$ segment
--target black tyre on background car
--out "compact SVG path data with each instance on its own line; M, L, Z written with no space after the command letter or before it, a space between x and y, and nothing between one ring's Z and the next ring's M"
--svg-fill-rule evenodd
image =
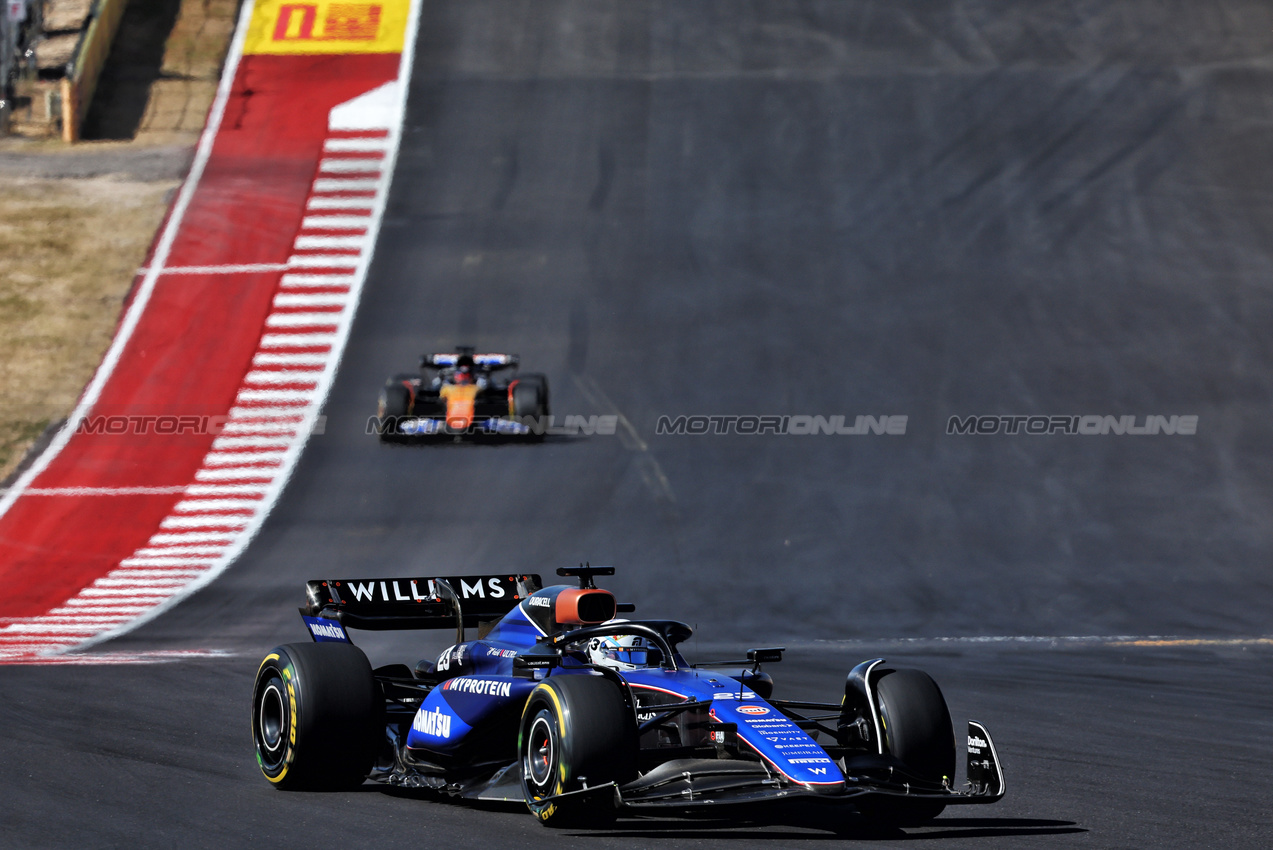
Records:
M278 788L289 790L337 790L355 787L363 782L376 758L382 729L383 698L365 653L349 643L282 644L266 655L257 673L252 698L252 731L258 764L265 777Z
M522 715L518 745L524 795L531 812L545 825L569 827L602 823L613 818L614 810L604 808L604 801L588 801L576 798L548 799L563 794L613 782L622 784L636 778L638 745L635 717L618 684L606 677L584 674L552 676L533 689Z
M527 373L518 377L513 387L513 416L524 424L532 424L526 422L526 418L534 418L537 423L551 414L547 378L541 373ZM534 436L543 437L542 430Z
M377 409L377 430L382 440L389 440L398 435L398 423L408 415L410 406L410 392L401 380L392 379L380 390Z

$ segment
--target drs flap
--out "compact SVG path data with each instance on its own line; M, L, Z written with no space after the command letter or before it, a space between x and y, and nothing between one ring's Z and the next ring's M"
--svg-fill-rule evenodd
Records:
M482 622L502 617L528 595L541 587L539 575L492 574L491 575L399 578L371 578L312 580L307 583L307 604L302 614L339 620L346 627L370 630L455 627L457 606L466 626L475 626Z

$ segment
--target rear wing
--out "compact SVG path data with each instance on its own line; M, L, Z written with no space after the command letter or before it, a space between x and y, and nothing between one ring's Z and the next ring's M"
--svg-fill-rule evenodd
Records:
M500 369L518 365L519 361L518 355L508 354L479 353L471 355L476 366L491 370ZM424 355L421 359L421 365L425 367L440 368L450 368L456 366L461 355L460 353L435 353Z
M335 620L345 627L366 630L462 628L502 617L542 585L538 575L511 575L506 574L441 577L335 579L308 581L306 587L307 605L299 610L308 624L314 619Z

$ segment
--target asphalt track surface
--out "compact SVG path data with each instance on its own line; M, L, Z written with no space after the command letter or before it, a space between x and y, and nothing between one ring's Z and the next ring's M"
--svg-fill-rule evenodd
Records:
M1273 646L1250 639L1273 634L1270 322L1273 318L1272 9L1260 3L452 2L425 2L402 152L377 254L322 434L312 439L284 497L249 552L209 589L103 650L225 649L229 659L154 666L14 667L0 670L0 843L12 846L324 846L427 842L434 846L789 846L913 839L950 847L1267 847L1273 839L1267 766L1273 758ZM554 569L584 559L621 568L611 587L646 613L695 623L702 658L742 645L790 644L789 662L772 671L788 696L836 698L849 665L877 654L930 671L944 687L955 718L978 718L996 735L1010 790L1000 805L949 812L924 829L835 834L812 815L767 825L627 820L609 834L552 833L521 812L399 797L370 785L350 795L276 793L255 772L248 732L249 685L259 657L273 644L306 640L295 610L305 578ZM555 413L621 415L619 434L552 438L540 445L383 446L363 431L381 381L428 350L464 343L520 353L527 368L550 375ZM659 415L908 415L904 436L657 436ZM946 435L950 415L1198 415L1195 436ZM375 663L428 656L448 641L435 633L365 640ZM1170 636L1204 641L1131 645L1099 636ZM1094 636L1078 641L975 641L986 636Z

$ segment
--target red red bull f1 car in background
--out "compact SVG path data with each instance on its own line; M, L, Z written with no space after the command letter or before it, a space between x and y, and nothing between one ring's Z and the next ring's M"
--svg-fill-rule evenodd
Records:
M550 416L547 378L537 373L517 374L520 358L515 354L476 353L473 347L458 347L454 353L435 353L422 356L420 374L400 374L389 378L380 393L375 426L382 440L468 435L535 438L542 437Z
M680 650L692 629L681 621L620 618L635 609L595 586L594 576L614 574L611 567L558 569L579 584L543 587L535 574L309 581L302 615L314 643L279 646L266 655L255 678L251 732L263 776L280 789L332 789L359 785L366 779L474 799L523 801L545 825L593 825L624 816L746 805L753 815L757 806L801 798L899 825L924 822L951 805L994 803L1003 797L1006 785L995 747L984 725L969 721L965 783L956 785L956 744L946 703L936 683L922 671L892 667L882 659L866 660L848 672L842 697L826 704L777 698L765 666L782 660L783 648L752 648L744 661L690 664ZM434 661L373 667L349 638L349 629L406 629L455 627L457 641ZM479 637L466 640L465 629L475 627Z

